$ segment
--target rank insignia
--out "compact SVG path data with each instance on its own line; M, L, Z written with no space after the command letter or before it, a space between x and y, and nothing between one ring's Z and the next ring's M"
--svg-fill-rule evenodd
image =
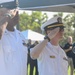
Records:
M26 44L24 40L21 41L24 43L22 43L25 47L26 45Z
M50 56L50 58L55 58L55 56Z
M58 23L62 23L62 18L60 17L58 18L57 19Z

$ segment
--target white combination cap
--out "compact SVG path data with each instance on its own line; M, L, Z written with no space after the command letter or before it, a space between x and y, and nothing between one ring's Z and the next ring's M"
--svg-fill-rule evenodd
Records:
M44 31L48 29L58 27L62 27L60 26L64 27L63 23L62 22L62 18L59 16L55 16L57 17L54 17L50 19L43 24L42 23L41 30Z

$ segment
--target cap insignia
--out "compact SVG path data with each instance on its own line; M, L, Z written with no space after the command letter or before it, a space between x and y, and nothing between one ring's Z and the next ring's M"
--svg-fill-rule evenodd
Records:
M60 17L58 18L57 19L58 23L62 23L62 18Z

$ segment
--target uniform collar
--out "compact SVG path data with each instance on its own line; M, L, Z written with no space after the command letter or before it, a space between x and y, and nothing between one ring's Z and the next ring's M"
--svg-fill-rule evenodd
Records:
M5 33L7 34L12 31L8 31L6 28ZM14 27L14 31L11 32L13 32L17 31L16 30Z

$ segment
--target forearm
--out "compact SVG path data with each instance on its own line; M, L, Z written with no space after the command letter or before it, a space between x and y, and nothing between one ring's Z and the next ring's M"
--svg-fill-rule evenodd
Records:
M66 53L72 49L66 49L65 51Z
M33 59L34 59L38 58L40 54L45 47L48 41L55 37L56 35L59 31L59 27L57 28L53 29L55 30L50 31L50 33L48 33L47 38L39 44L34 47L31 51L30 54ZM39 36L38 35L38 37L39 37Z
M0 20L0 40L5 30L9 20L9 17L5 16L3 16Z
M39 44L34 47L30 52L30 54L33 59L37 59L39 56L39 55L42 51L46 45L48 41L46 38L44 41L43 41Z

